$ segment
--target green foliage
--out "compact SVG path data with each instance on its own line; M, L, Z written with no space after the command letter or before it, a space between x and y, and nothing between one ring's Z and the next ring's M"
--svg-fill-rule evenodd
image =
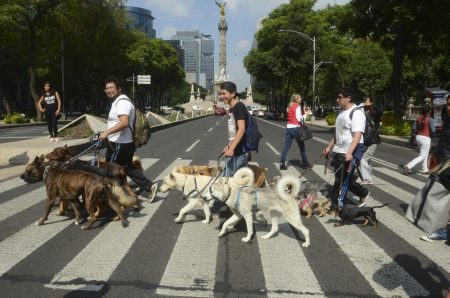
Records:
M407 122L399 122L395 123L387 124L388 125L383 124L380 128L380 134L384 135L393 136L410 136L412 129L411 124Z
M336 121L337 115L338 114L334 112L329 114L325 117L325 119L326 121L329 126L334 126Z
M29 119L26 119L25 116L18 113L13 113L13 114L4 118L4 123L7 124L13 124L28 123L29 121Z

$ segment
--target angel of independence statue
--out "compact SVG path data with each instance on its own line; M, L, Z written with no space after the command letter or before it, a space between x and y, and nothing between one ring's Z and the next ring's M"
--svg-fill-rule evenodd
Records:
M215 2L220 9L221 16L225 16L225 10L226 2L224 2L222 3L216 0L215 1Z

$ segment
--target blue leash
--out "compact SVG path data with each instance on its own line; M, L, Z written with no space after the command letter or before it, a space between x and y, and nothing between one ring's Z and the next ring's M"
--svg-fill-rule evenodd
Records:
M352 159L348 173L346 178L345 181L342 186L340 195L338 203L339 203L339 207L343 208L344 206L345 195L347 191L349 183L350 180L352 175L349 174L354 172L353 171L353 170L356 165L355 159Z

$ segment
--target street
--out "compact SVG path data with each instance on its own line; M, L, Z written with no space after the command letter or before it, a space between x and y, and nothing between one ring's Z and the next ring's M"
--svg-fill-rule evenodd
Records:
M310 231L311 247L302 248L303 236L282 220L278 234L265 241L259 237L271 229L269 224L255 223L256 234L248 244L240 242L246 231L244 223L222 238L218 238L219 226L226 218L222 215L206 225L201 222L204 216L201 210L190 214L182 225L174 222L175 214L187 203L179 192L159 193L154 203L143 202L144 209L140 212L127 211L130 226L122 228L119 223L101 219L96 222L91 230L85 231L75 224L73 218L55 216L53 208L48 220L42 227L34 224L43 214L46 191L43 182L27 186L16 174L0 181L0 287L4 297L267 297L440 297L450 289L450 249L443 241L426 242L419 239L424 233L404 218L408 204L427 181L427 177L419 174L404 176L398 168L419 154L412 149L382 143L376 151L373 166L375 178L374 185L369 185L370 193L367 205L372 206L390 203L387 207L375 209L380 223L377 228L362 225L362 220L355 220L354 224L334 228L335 216L301 218ZM153 181L160 182L176 165L185 164L203 165L214 164L226 143L227 119L221 116L211 116L155 132L147 146L137 149L147 176ZM307 181L317 181L325 193L330 191L334 178L331 168L324 174L324 160L319 157L333 134L329 129L310 126L314 139L305 142L308 158L315 166L307 172L294 165L299 157L297 144L293 144L288 155L288 170L280 172L278 165L284 142L285 122L270 122L259 118L258 125L263 137L260 143L260 152L252 154L252 163L268 168L268 178L284 174L299 176L302 172ZM37 127L23 137L46 132L45 127Z

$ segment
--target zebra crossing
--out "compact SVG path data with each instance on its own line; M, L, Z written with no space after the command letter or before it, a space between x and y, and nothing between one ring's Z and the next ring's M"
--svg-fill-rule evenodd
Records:
M407 266L398 260L403 248L422 261L423 265L436 265L441 274L448 279L450 272L450 256L448 246L441 242L427 243L418 239L423 233L404 218L402 211L391 206L376 210L381 224L379 228L362 227L358 224L334 228L334 216L302 220L311 232L311 248L301 248L302 236L285 222L280 223L280 232L271 239L263 240L259 237L271 228L255 221L256 233L250 244L240 243L243 231L239 230L222 238L217 238L219 222L225 220L216 218L209 224L202 224L203 211L195 212L187 216L185 224L179 225L173 222L174 216L166 211L176 212L185 203L178 192L158 193L158 200L154 203L143 202L144 209L138 213L129 213L130 225L124 229L116 222L110 222L91 230L74 233L74 220L52 214L44 226L35 226L35 222L42 214L46 193L43 182L29 193L24 182L18 176L0 182L0 189L5 190L14 189L19 194L15 197L6 197L0 194L0 223L17 220L18 214L31 213L17 229L0 238L0 284L21 271L24 264L54 262L55 271L47 278L39 283L43 292L47 289L60 296L67 291L78 291L99 292L111 285L124 274L153 286L138 290L158 296L199 297L211 297L225 293L238 296L299 297L313 296L322 297L333 296L339 290L343 296L373 295L383 297L433 296L436 292L422 275L417 275ZM424 184L423 179L401 175L390 167L380 163L374 169L375 178L371 197L366 201L369 206L380 205L388 199L407 205L416 193ZM166 227L172 230L166 235L177 238L170 241L152 241L153 251L160 250L165 264L157 265L154 254L150 255L148 247L142 246L142 237L146 237L155 227L155 218L167 220ZM193 163L187 159L163 160L155 158L143 158L142 162L145 170L156 176L155 181L161 181L175 165ZM62 243L66 244L69 257L64 258L57 256L48 260L41 253L48 247ZM135 272L126 266L131 255L140 257L141 263L148 264L148 271L155 269L158 276L150 276L148 272ZM331 172L324 174L324 165L315 165L310 174L322 181L332 185L334 177ZM300 172L291 165L283 174L298 176ZM164 169L158 173L151 172L157 163L164 163ZM71 245L73 235L86 239ZM352 288L347 286L357 282L361 283ZM336 284L330 284L330 279L336 279ZM402 188L403 184L409 184L409 189ZM387 239L383 234L388 234L393 239ZM268 173L273 177L281 173ZM247 284L254 279L255 284ZM3 232L0 224L0 237Z

